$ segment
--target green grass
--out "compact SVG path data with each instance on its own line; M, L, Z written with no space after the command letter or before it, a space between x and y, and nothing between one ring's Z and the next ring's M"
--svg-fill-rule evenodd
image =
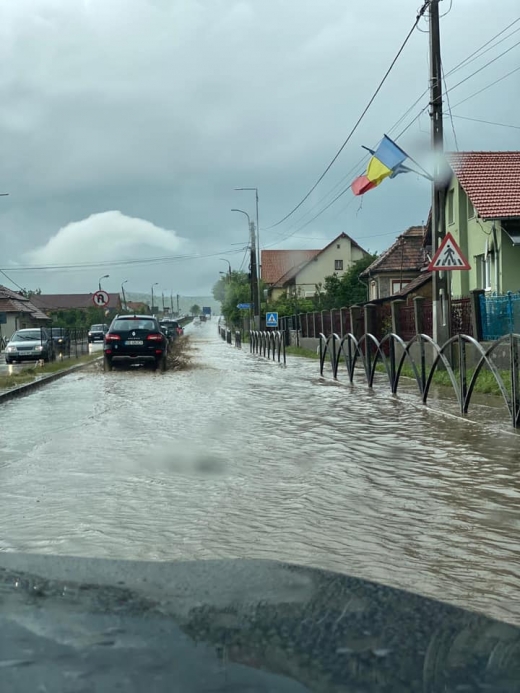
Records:
M480 372L474 387L474 391L482 394L503 396L492 372L483 367ZM452 383L447 371L437 369L433 377L432 385L452 388ZM511 393L510 375L510 371L498 371L505 385L507 391ZM415 379L415 375L411 366L404 364L400 375L405 377ZM476 369L467 369L467 381L468 385ZM387 373L383 364L378 363L376 369L378 372ZM458 370L454 370L455 377L459 382L459 374ZM426 368L426 376L428 377L430 368Z
M41 367L35 365L17 372L6 375L0 375L0 390L10 389L34 381L36 378L58 372L79 364L92 362L102 354L98 353L85 355L78 358L72 358L45 364Z
M291 355L315 359L319 359L319 354L316 350L308 349L302 347L290 346L286 346L286 354Z

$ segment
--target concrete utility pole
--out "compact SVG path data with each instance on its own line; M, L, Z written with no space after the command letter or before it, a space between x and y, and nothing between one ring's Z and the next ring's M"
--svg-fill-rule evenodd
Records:
M435 159L434 164L434 179L432 186L432 255L436 252L445 235L446 230L445 207L445 193L443 119L442 86L442 73L439 16L439 0L430 0L429 7L430 53L430 79L431 135L432 147ZM450 297L448 293L448 278L446 272L433 272L432 286L433 290L433 337L436 342L441 344L448 340L450 335L450 317L449 313Z
M179 294L176 295L177 309L177 314L180 315L180 298Z
M257 296L259 311L258 313L259 317L259 330L261 326L261 307L262 303L261 298L261 259L260 238L259 215L259 199L258 188L254 187L245 187L241 188L236 188L237 191L255 191L256 215L256 245L257 267Z
M257 261L257 252L255 228L255 223L251 220L250 225L251 262L251 286L253 309L257 329L261 329L260 301L259 286L258 264Z

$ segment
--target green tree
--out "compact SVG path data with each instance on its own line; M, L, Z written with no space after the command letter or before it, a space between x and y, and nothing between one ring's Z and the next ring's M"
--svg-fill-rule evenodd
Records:
M197 316L201 313L201 309L199 305L198 304L194 304L190 309L190 313L193 315Z
M244 272L234 271L229 274L222 276L216 283L213 288L213 295L215 299L221 303L221 311L228 324L235 327L241 327L244 315L244 311L237 308L238 304L243 303L249 303L251 300L250 276Z
M22 289L20 293L25 297L30 299L33 295L41 295L42 292L40 288L34 289L35 290L29 289L24 289L26 288Z

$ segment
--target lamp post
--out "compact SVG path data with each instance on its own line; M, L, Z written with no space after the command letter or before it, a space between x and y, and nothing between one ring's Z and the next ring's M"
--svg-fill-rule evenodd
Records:
M222 258L220 258L220 260L226 262L228 264L229 270L228 269L230 278L231 276L232 271L231 268L231 264L229 260Z
M152 315L154 312L154 293L153 288L158 285L158 282L155 283L151 285L151 300L152 306L151 304L151 309Z
M256 228L257 250L257 263L258 277L257 286L258 296L259 316L260 318L261 306L261 289L260 285L261 277L261 256L260 245L259 222L259 199L258 188L254 187L243 187L239 188L235 188L236 191L255 191L256 215Z
M243 210L233 208L231 212L238 212L243 214L247 217L250 234L251 260L250 262L251 280L251 301L253 305L253 314L255 318L256 325L256 329L260 329L260 305L258 302L259 296L258 287L259 283L257 269L255 234L255 226L253 221L252 223L248 213Z
M102 289L101 284L101 280L104 279L109 278L110 275L106 274L99 278L98 283L98 288L100 292Z
M124 286L128 281L129 280L125 280L121 285L121 288L123 299L124 310L127 311L128 309L125 292L124 287Z

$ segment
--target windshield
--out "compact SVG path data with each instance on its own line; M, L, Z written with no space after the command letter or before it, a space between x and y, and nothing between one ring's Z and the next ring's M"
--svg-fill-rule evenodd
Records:
M45 333L43 333L39 330L33 330L29 331L20 331L15 333L11 339L12 341L35 340L45 339Z
M90 331L103 331L105 327L103 324L95 324L97 325L92 325L90 329L92 330Z

